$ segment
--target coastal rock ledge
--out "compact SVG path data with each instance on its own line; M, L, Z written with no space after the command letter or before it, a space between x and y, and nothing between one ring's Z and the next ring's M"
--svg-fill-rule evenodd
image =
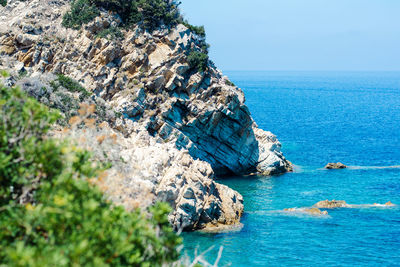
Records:
M188 56L191 51L201 51L205 40L181 24L169 29L160 28L152 33L146 32L136 25L129 29L121 28L122 38L105 39L98 34L111 26L116 28L121 22L119 18L103 10L95 20L83 26L81 30L66 29L61 24L63 15L70 7L70 1L52 0L29 0L25 1L9 0L6 7L0 7L0 68L17 74L23 72L26 77L19 83L25 91L26 84L30 84L29 93L41 101L44 95L37 92L47 89L52 95L49 75L62 74L77 81L97 99L101 100L108 109L124 116L108 120L110 131L115 132L124 145L123 151L130 151L129 142L140 133L141 139L148 140L139 146L144 157L127 156L127 169L137 169L136 174L126 172L122 174L123 186L134 186L138 173L145 174L150 168L155 175L148 177L151 200L162 199L168 201L174 209L170 219L172 224L185 230L193 230L220 224L237 224L243 210L242 197L232 189L214 182L215 176L234 174L247 174L256 172L266 175L274 175L292 170L292 164L281 154L281 145L274 135L258 128L246 106L243 92L231 82L208 60L206 71L199 71L189 65ZM153 157L162 157L155 149L171 154L167 160L150 165L144 163ZM133 196L132 190L121 190L119 199L124 199L128 193ZM149 205L148 201L140 201L139 206ZM5 82L13 85L12 77Z

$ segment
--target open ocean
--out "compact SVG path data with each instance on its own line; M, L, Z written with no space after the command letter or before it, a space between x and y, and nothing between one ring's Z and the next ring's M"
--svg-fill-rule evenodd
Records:
M192 257L196 247L200 253L215 245L205 258L211 263L217 258L219 246L224 246L220 266L400 266L400 168L382 168L380 167L400 165L400 72L234 72L224 73L245 92L247 105L260 128L273 132L282 143L284 156L296 165L296 172L276 177L232 177L217 181L239 191L244 197L245 212L241 221L244 225L240 231L219 234L183 233L185 252ZM329 216L314 216L281 212L284 208L308 207L324 199L344 200L350 204L367 204L393 202L398 207L370 207L366 206L328 210ZM323 170L326 163L339 161L351 167L344 170Z

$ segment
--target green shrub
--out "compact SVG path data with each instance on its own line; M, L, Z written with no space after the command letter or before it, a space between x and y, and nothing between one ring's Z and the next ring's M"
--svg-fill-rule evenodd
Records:
M36 100L29 98L19 89L0 87L0 116L2 120L0 127L0 259L2 266L163 266L178 260L177 246L181 245L181 240L173 231L168 222L167 214L171 211L167 204L159 203L149 209L148 215L137 210L129 213L121 207L112 206L95 186L90 184L89 179L99 174L99 167L93 166L89 153L64 142L45 137L52 124L58 117L57 113L40 104ZM21 198L29 191L30 198Z
M184 25L191 31L203 38L207 37L206 36L206 34L204 26L196 26L192 25L186 21L182 21L183 26Z
M174 0L170 5L168 0L138 0L138 6L141 11L141 18L143 22L145 28L151 31L163 24L170 26L176 25L179 22L180 18L178 7L179 4Z
M124 24L129 25L139 22L141 18L140 13L138 9L137 1L135 0L89 0L92 5L99 7L101 7L105 9L116 13L120 16L124 23Z
M0 216L0 262L15 266L158 266L176 261L179 257L176 248L181 242L169 225L167 215L170 210L166 204L160 203L151 208L151 217L146 216L138 210L127 212L121 207L113 207L103 200L102 193L91 186L88 182L71 178L69 173L60 176L51 183L45 183L37 192L37 198L38 204L12 207L8 206Z
M136 23L141 22L144 28L151 31L162 25L165 25L169 27L177 24L181 20L178 8L179 3L175 1L163 0L74 0L71 5L71 10L64 15L63 22L63 26L76 29L80 29L81 25L89 22L99 15L99 7L118 14L121 18L124 26L129 26Z
M0 87L0 117L2 122L0 128L0 205L4 205L14 201L21 202L23 199L28 197L30 192L38 181L36 180L41 177L45 178L58 175L62 163L59 156L60 151L53 140L46 139L42 136L50 129L50 124L55 122L59 117L58 113L53 111L49 111L48 108L40 104L35 99L27 98L21 90Z
M3 78L7 78L11 75L5 70L0 70L0 74Z
M105 38L111 40L115 39L119 39L123 38L123 34L119 28L115 27L110 27L105 29L104 29L97 34L96 36L100 38Z
M191 68L200 72L204 72L207 68L208 66L208 62L209 58L207 54L202 52L196 51L192 51L188 56L187 60L188 60L189 65Z
M229 80L226 80L225 83L226 84L230 86L236 86L234 83Z
M91 95L89 92L76 81L69 77L65 76L61 74L58 74L56 80L51 83L51 85L55 90L56 91L58 90L60 86L65 88L66 89L70 92L77 92L81 94L79 99L83 100Z
M100 14L98 8L95 6L91 4L89 0L74 0L71 4L71 8L63 17L62 25L67 28L80 29L81 26L91 21Z
M7 0L0 0L0 5L2 6L6 6L7 4Z
M27 76L28 74L27 70L23 69L24 70L20 70L18 74L18 79L21 79Z

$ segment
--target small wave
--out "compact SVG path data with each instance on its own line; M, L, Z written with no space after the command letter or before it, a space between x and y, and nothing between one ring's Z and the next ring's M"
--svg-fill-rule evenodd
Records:
M366 170L383 169L400 169L400 165L386 166L359 166L353 165L355 166L347 166L347 168L341 170ZM326 171L329 169L323 168L318 168L315 170L322 171Z
M399 169L400 167L400 165L395 165L393 166L349 166L346 168L354 170L373 169Z
M316 190L312 190L310 191L304 191L300 193L301 195L306 196L311 196L321 193L321 191Z
M371 204L349 204L347 203L343 200L334 200L328 201L330 200L325 200L319 202L313 205L315 206L312 207L328 209L348 208L366 208L379 207L388 208L395 207L398 206L389 201L384 204L375 203Z
M327 211L322 211L318 209L314 208L310 208L306 207L300 208L294 207L296 208L291 208L278 211L276 211L277 213L289 216L304 217L308 217L325 218L329 217L330 218Z
M397 206L393 204L391 205L375 203L373 204L349 204L348 208L385 208L385 209L389 208L393 208L397 207Z
M209 226L203 229L199 230L199 232L204 233L225 233L236 232L240 232L244 226L244 224L240 223L232 225L223 225Z
M304 172L304 167L302 166L293 164L293 173L300 173Z

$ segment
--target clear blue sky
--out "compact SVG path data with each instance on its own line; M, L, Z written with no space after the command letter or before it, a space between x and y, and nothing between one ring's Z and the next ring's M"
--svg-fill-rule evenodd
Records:
M225 70L400 70L400 0L182 0L181 11L193 25L204 25L207 33L207 39L211 46L210 56L220 69Z

